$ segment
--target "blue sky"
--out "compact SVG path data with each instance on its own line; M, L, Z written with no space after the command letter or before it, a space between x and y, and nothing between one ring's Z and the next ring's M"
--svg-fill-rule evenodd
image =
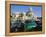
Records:
M28 8L32 8L32 10L34 14L34 16L42 17L41 16L41 7L39 6L29 6L17 5L11 5L11 13L20 12L27 12Z

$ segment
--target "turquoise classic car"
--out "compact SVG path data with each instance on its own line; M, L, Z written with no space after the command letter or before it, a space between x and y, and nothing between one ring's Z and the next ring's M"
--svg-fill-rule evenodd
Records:
M34 20L32 19L33 20L28 20L26 21L24 27L26 32L27 31L31 31L37 26Z

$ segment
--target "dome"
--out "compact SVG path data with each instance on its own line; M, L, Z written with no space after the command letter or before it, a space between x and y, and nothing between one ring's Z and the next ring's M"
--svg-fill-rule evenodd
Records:
M26 14L27 15L33 15L33 13L32 8L28 8L28 10Z
M32 8L29 7L28 10L28 12L32 12Z

